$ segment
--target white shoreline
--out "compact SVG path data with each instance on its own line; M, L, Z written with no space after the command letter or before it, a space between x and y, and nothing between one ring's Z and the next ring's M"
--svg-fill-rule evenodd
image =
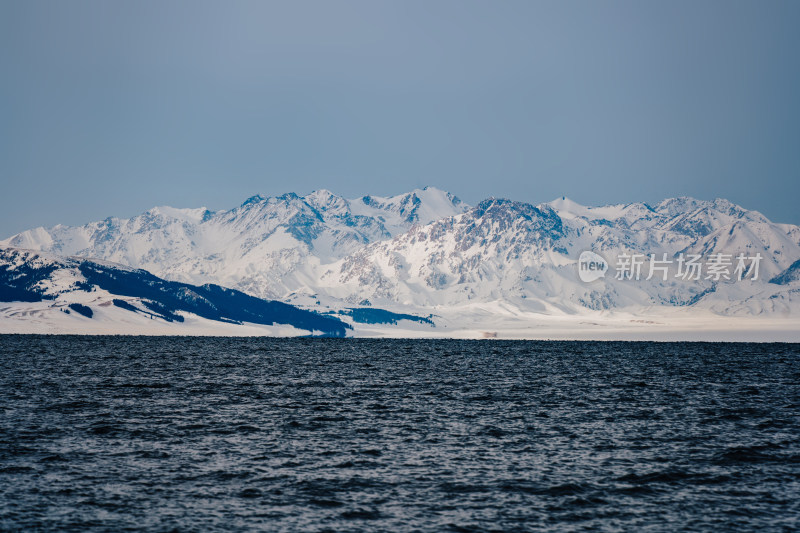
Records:
M397 325L353 323L349 317L340 317L352 326L346 336L357 338L392 338L566 340L631 341L782 342L800 342L800 320L794 317L758 316L720 316L709 311L659 307L637 313L615 312L589 312L577 315L555 315L526 312L497 302L449 309L434 309L436 327L403 319ZM94 316L90 319L73 312L68 315L50 302L0 302L0 334L43 334L248 337L252 336L285 337L307 336L311 332L286 325L230 324L206 319L183 312L184 322L167 322L108 305L100 306L96 300L83 302L93 308ZM428 310L404 308L391 311L421 315Z

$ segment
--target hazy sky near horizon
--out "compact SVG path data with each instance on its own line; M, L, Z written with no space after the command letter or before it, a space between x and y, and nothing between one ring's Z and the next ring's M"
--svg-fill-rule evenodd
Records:
M800 2L794 1L552 1L218 1L0 1L0 238L38 225L78 224L111 216L132 216L155 206L231 208L253 194L306 193L323 187L348 197L395 194L428 184L451 191L471 204L491 195L538 203L564 195L589 205L636 201L654 202L671 196L724 197L780 222L800 223L800 17Z

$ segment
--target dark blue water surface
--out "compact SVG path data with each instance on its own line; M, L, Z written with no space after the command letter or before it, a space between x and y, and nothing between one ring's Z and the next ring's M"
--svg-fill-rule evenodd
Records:
M347 531L788 531L800 528L800 346L780 344L627 343L311 339L289 340L257 339L0 336L0 529L8 530Z

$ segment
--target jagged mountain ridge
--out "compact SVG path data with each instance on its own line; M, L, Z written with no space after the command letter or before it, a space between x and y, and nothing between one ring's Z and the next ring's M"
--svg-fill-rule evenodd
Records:
M428 188L389 198L370 197L348 200L324 190L304 196L252 197L234 209L219 212L157 208L130 220L112 219L79 227L36 228L2 241L3 245L101 258L144 268L168 279L197 283L216 282L259 296L288 300L304 294L352 304L366 301L420 306L459 305L476 301L505 301L533 311L574 313L586 309L638 308L657 305L704 306L720 313L788 312L798 304L790 275L786 287L765 284L788 269L800 256L800 227L770 222L765 216L722 199L706 201L686 197L669 199L652 205L640 203L588 208L564 198L538 205L491 198L471 208L445 191ZM706 281L680 283L674 279L635 283L618 282L611 276L588 285L576 280L575 260L582 250L592 250L609 258L622 252L663 254L762 253L761 280L745 284Z

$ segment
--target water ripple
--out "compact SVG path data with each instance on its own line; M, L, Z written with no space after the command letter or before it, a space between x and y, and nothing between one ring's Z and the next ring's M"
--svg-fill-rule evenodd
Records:
M791 531L800 523L800 346L779 344L638 343L81 337L0 336L0 530L85 531L153 530L204 531Z

